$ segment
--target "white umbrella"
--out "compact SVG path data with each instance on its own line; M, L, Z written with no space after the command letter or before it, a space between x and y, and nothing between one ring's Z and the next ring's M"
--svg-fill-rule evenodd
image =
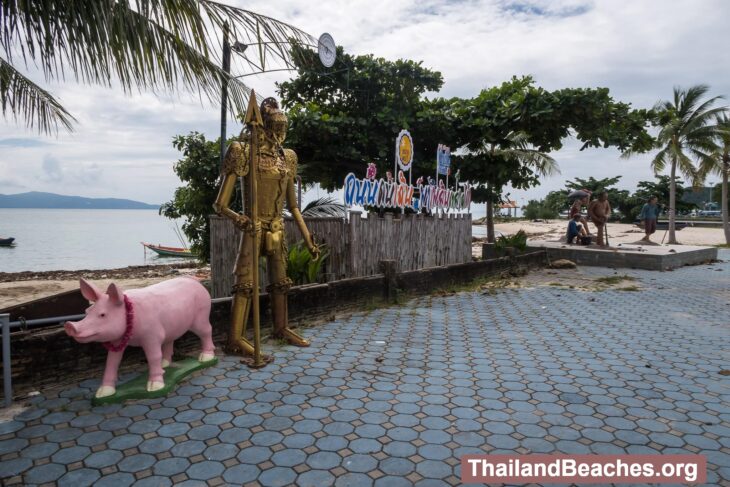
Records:
M576 190L571 193L568 196L569 199L581 199L587 197L591 195L591 193L585 190Z

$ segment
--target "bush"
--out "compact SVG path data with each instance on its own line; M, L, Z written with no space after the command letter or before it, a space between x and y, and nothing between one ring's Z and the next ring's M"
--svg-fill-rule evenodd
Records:
M549 206L545 205L544 200L529 200L526 206L523 207L523 216L529 220L542 219L551 219L558 218L559 215L557 211Z
M498 254L504 254L506 248L511 247L515 248L520 251L524 251L527 247L527 235L522 229L515 234L510 236L503 235L497 238L495 245L495 249Z
M213 205L218 195L220 167L220 150L219 139L212 141L206 140L205 136L195 131L186 136L176 136L173 140L173 146L183 153L183 157L175 163L174 170L184 185L175 190L174 199L161 206L160 213L169 219L186 218L182 228L190 243L191 250L202 262L210 262L210 230L209 215L214 214ZM238 185L236 185L236 192L231 202L231 209L241 212L241 199Z
M322 271L324 262L329 254L325 245L320 245L320 255L318 259L313 259L304 242L301 240L289 249L287 267L287 276L292 280L295 285L314 283L319 281Z

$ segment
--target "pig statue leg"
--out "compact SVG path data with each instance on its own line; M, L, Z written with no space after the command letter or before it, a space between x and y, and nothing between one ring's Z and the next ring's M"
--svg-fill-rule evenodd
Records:
M123 350L118 352L110 351L109 350L107 358L106 365L101 385L94 396L98 398L114 395L116 391L115 387L116 385L118 369L120 363L123 355Z
M167 368L172 361L173 351L173 347L174 341L171 341L163 343L162 348L162 367Z
M147 385L147 391L150 392L161 389L165 386L163 377L164 371L162 367L162 347L158 344L144 344L143 349L148 363L149 373L149 377Z
M206 362L212 360L215 356L214 352L215 348L212 338L212 327L208 319L209 311L207 311L199 317L191 330L194 333L201 339L202 350L198 357L198 362Z

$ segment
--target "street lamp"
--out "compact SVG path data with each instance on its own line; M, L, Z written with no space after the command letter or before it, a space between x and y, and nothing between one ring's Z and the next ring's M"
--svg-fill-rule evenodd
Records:
M237 41L231 46L228 39L228 24L224 24L223 45L223 50L222 69L226 76L222 81L221 92L221 125L220 148L220 157L219 164L222 170L223 159L225 155L226 145L227 119L227 113L228 81L227 77L230 73L230 62L231 50L240 54L244 53L248 46L244 43Z

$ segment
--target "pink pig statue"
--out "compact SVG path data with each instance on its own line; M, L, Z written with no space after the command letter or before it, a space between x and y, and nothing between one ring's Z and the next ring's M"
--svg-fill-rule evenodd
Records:
M102 383L96 394L96 398L115 394L118 368L127 345L143 347L149 368L148 392L164 388L163 369L170 364L173 353L173 342L190 330L202 340L202 352L197 359L202 363L214 359L214 345L212 339L212 329L209 319L211 300L209 293L197 280L187 277L180 277L155 284L145 288L129 290L125 293L116 284L110 284L105 294L91 283L80 279L81 294L94 304L87 309L85 318L78 322L65 322L65 332L80 343L101 342L109 351Z

